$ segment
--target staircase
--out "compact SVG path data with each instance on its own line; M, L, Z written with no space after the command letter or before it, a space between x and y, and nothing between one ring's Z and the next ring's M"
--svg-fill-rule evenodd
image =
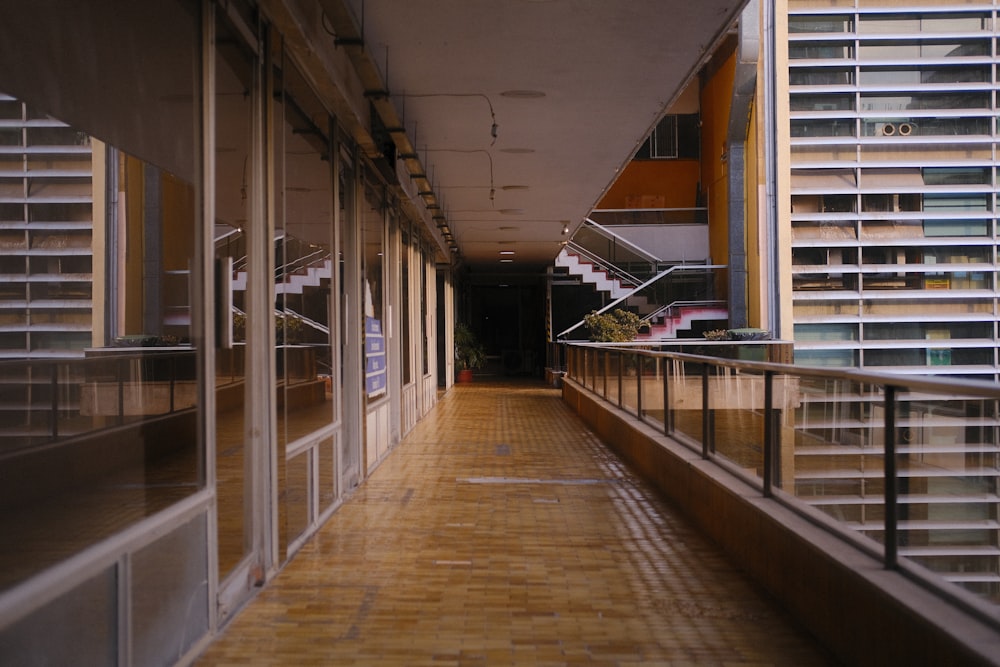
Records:
M567 269L571 275L577 276L583 283L592 285L599 291L608 293L613 300L617 300L626 296L635 288L636 284L625 282L622 278L612 275L610 271L597 265L577 252L571 251L568 247L564 247L556 258L554 266Z
M635 339L653 341L699 336L702 331L728 327L728 311L724 301L708 302L675 303L667 307L656 317L651 319L649 328L638 335Z
M714 272L726 267L701 263L678 262L664 269L666 263L621 234L621 228L599 224L588 218L572 239L561 250L554 262L557 269L566 271L580 282L608 296L600 312L621 308L637 313L646 323L647 327L637 339L653 341L700 336L704 331L729 327L727 303L713 299L718 276ZM582 319L557 335L562 338L571 334L582 335L586 329Z
M302 294L305 287L319 287L323 279L332 279L332 260L328 258L293 273L284 273L284 281L275 283L275 294ZM243 270L236 273L232 285L233 291L246 291L247 272Z

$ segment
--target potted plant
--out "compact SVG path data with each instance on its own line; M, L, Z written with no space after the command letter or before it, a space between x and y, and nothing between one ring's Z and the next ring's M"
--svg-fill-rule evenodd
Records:
M458 382L471 382L473 370L486 366L486 354L484 348L470 328L465 323L458 323L455 328L454 337L455 357L458 370Z

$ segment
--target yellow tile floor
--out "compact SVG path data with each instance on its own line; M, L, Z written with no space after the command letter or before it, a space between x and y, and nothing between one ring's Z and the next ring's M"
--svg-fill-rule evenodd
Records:
M205 665L831 665L830 657L643 482L631 474L561 401L559 392L540 383L482 383L454 387L271 583L239 613L195 664Z

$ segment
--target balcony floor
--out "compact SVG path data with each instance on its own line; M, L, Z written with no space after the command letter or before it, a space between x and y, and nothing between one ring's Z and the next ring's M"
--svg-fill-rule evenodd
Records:
M197 660L199 665L648 665L821 665L834 664L829 655L644 483L623 466L562 402L559 391L540 383L481 382L453 388L283 570L241 611Z

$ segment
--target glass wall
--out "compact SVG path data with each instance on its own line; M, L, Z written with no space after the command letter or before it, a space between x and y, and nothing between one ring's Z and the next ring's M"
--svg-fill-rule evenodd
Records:
M217 325L225 332L231 327L232 343L220 336L221 347L216 352L215 472L218 519L218 571L222 579L251 553L253 532L248 515L253 489L253 456L246 439L246 423L249 386L247 382L248 348L255 330L251 318L260 316L253 310L249 295L254 286L249 278L254 268L252 251L262 223L255 211L254 196L259 193L254 164L258 142L254 135L255 94L259 94L259 79L252 50L243 41L234 25L220 16L216 23L215 156L215 208L214 235L219 281L216 293L221 297L231 299L231 305L222 303Z
M387 389L387 375L385 334L384 267L385 243L385 229L384 212L386 204L382 185L366 179L365 188L365 201L361 223L364 265L363 269L364 339L365 363L365 393L369 403L385 397Z
M199 267L203 249L201 139L201 9L198 3L174 0L142 5L97 1L59 5L58 21L47 3L19 3L6 7L0 26L0 270L4 287L0 293L0 478L0 594L8 594L34 575L72 558L77 567L48 571L56 589L4 610L21 619L0 629L0 654L6 664L59 664L87 659L116 661L129 646L133 659L144 664L173 664L209 629L208 506L203 404L203 336L199 314L206 283Z
M275 118L280 119L274 130L275 169L274 173L275 221L273 233L274 256L276 395L279 497L284 500L278 514L284 523L280 529L279 548L282 553L315 522L317 511L312 494L322 457L327 474L327 487L332 487L333 464L331 430L334 418L333 348L331 344L333 291L333 177L331 166L330 118L295 66L287 59L275 68Z

